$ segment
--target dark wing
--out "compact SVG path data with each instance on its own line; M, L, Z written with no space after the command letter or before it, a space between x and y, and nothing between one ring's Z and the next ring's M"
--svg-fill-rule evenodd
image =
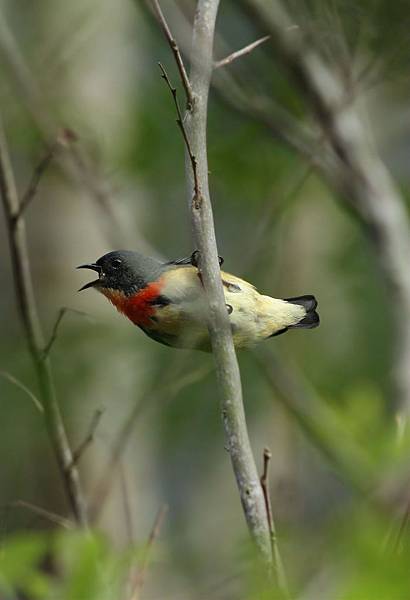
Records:
M191 256L183 258L171 260L166 262L165 265L192 265L192 254Z
M174 259L163 264L168 265L174 265L178 266L185 265L190 265L196 267L198 266L198 260L199 252L200 251L196 250L188 257L187 257L179 259ZM224 259L220 256L218 256L219 261L219 265L222 266Z

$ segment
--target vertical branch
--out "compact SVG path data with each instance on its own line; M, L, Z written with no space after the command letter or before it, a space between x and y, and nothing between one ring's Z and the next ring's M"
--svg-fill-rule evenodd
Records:
M208 98L213 66L213 44L215 24L219 4L219 0L199 0L194 23L192 49L192 62L190 80L193 97L193 105L191 111L187 111L184 121L193 154L196 160L200 192L193 194L194 187L194 174L188 157L186 163L189 200L194 235L196 246L199 250L199 265L209 308L208 325L221 393L221 405L226 444L229 451L247 523L251 534L262 554L268 563L272 563L272 556L268 523L263 494L250 444L246 425L239 368L234 348L228 315L226 309L218 259L218 255L208 183L207 138L206 140Z
M8 152L4 131L0 123L0 188L4 209L9 242L18 308L22 322L28 347L37 376L41 400L44 410L45 425L63 478L67 495L74 515L78 523L82 526L86 526L87 521L84 500L81 490L78 473L74 465L71 451L60 411L57 403L49 359L44 353L44 339L37 311L31 276L24 220Z

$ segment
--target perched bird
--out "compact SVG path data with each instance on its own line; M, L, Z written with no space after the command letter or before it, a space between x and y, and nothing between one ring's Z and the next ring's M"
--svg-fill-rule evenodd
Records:
M188 258L165 262L132 251L120 250L106 254L93 263L78 266L98 272L98 279L85 284L79 291L93 288L104 294L114 306L153 339L165 345L183 348L195 348L209 352L210 344L206 321L206 302L200 274L197 267L197 252ZM313 328L319 326L319 317L316 311L317 301L312 295L283 299L276 299L259 293L252 284L225 272L221 271L221 275L234 343L237 348L251 346L260 341L283 333L290 329L301 328Z

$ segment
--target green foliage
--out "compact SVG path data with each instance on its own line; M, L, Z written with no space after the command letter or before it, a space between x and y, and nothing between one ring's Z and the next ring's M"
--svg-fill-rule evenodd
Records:
M101 534L76 531L57 531L52 533L29 533L12 535L2 546L0 558L0 591L12 599L20 590L34 600L118 600L127 584L127 579L131 568L137 568L143 556L142 548L132 547L122 551L113 548Z

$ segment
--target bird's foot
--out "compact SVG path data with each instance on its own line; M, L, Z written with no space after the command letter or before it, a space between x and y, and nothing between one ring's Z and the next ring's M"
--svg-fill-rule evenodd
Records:
M199 261L200 255L199 250L196 250L192 253L191 258L191 263L193 267L199 268ZM221 267L224 262L224 261L223 257L219 256L218 257L219 266Z

